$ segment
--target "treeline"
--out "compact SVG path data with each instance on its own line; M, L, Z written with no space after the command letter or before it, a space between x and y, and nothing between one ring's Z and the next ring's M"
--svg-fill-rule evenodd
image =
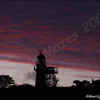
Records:
M26 84L22 84L24 85L19 85L17 86L13 85L12 87L6 88L1 88L0 91L0 100L58 100L56 99L63 100L85 100L89 99L85 97L88 95L96 95L100 94L100 88L96 87L80 87L82 88L73 86L71 87L60 87L44 88L38 88L31 86L33 85Z

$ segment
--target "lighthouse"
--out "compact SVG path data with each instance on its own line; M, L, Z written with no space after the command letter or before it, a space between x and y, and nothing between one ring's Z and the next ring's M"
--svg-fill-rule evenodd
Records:
M35 87L41 87L39 88L46 87L56 87L57 85L58 79L57 79L55 74L59 73L58 72L58 68L56 67L47 67L46 63L46 59L44 55L42 54L42 50L37 50L41 53L37 56L37 62L35 66L34 65L34 69L36 72L36 76Z

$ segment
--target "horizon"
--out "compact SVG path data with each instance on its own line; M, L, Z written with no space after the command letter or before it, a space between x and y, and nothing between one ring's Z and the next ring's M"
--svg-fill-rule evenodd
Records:
M86 79L87 80L91 82L93 78L95 80L100 79L100 74L99 76L100 68L100 33L100 9L99 11L100 6L99 1L69 1L51 2L53 1L48 2L44 1L45 2L37 2L29 1L25 2L21 1L13 2L14 1L6 2L8 1L2 2L1 0L0 5L1 12L0 21L0 75L4 74L5 75L10 75L15 80L16 84L21 84L26 83L30 84L35 85L35 72L33 68L34 67L36 62L36 58L39 54L40 53L36 50L42 49L43 51L43 55L45 55L48 68L49 66L58 67L59 71L57 75L56 76L61 80L58 82L58 86L62 86L65 87L73 85L73 80L78 80L82 81Z

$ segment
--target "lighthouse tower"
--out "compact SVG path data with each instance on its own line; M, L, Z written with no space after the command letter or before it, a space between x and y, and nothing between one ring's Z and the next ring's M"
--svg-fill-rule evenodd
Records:
M42 54L42 50L38 50L40 53L41 54L37 56L37 63L34 67L34 69L36 72L36 81L35 86L38 87L56 87L58 80L55 75L56 74L58 73L58 68L56 67L47 67L46 64L46 59L44 55Z

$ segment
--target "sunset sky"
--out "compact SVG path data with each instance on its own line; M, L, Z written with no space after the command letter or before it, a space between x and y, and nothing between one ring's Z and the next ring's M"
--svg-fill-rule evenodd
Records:
M58 86L69 86L73 85L73 81L76 80L81 80L81 81L85 79L91 82L92 78L93 79L95 80L100 79L100 2L94 1L66 1L50 2L52 1L36 2L28 1L12 2L14 1L6 2L0 1L0 74L8 75L9 74L15 80L16 84L20 84L27 83L34 85L35 83L35 73L33 67L34 66L36 62L36 58L39 54L40 53L36 50L42 49L43 50L43 54L46 56L47 60L46 59L48 68L50 66L57 67L57 63L58 64L59 72L57 76L60 80L58 83Z

